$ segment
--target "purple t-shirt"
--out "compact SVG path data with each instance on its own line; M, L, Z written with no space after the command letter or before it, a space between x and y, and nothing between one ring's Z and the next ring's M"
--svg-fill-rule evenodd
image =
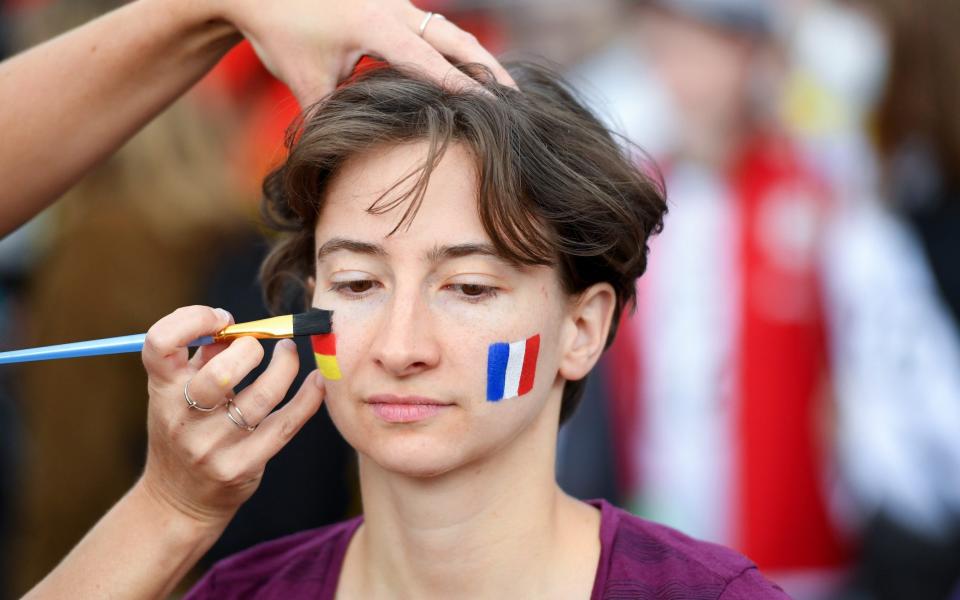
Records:
M708 600L783 599L789 598L781 589L763 578L753 563L738 553L721 546L695 540L673 529L638 518L600 499L589 503L601 509L601 553L590 600L681 598L688 600ZM249 598L288 600L298 598L334 600L343 561L350 541L362 521L362 516L348 521L266 542L217 563L187 595L185 600Z

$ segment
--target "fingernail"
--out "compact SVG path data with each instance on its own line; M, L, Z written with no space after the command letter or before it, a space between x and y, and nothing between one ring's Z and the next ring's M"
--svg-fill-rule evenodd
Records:
M296 350L296 345L294 341L290 339L285 338L278 341L276 345L276 349L282 349L286 351Z
M232 320L233 316L229 312L222 308L216 308L215 311L221 319L223 321L228 323Z

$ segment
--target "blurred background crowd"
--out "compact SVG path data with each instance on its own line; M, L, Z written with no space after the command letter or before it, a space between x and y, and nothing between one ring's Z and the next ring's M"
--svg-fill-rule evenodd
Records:
M653 157L666 183L670 207L663 233L653 241L649 272L640 280L638 305L589 383L585 404L561 433L558 471L563 487L580 498L601 497L689 534L737 548L797 599L960 599L960 113L960 2L950 0L429 0L419 6L443 13L499 55L550 60L617 131L640 164ZM39 218L0 242L0 346L7 349L139 332L179 305L201 303L225 307L240 321L264 316L255 272L268 244L258 225L259 180L281 155L284 129L300 110L291 95L260 66L250 46L240 45L201 84ZM0 598L18 596L48 572L139 475L145 451L145 377L137 355L38 363L0 371ZM346 518L359 510L352 452L321 413L271 463L261 486L203 564L262 540ZM119 0L0 1L0 56L8 56L111 9Z

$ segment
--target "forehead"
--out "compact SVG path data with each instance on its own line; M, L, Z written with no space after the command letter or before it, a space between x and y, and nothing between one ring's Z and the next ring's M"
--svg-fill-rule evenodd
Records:
M328 184L320 215L317 222L316 237L318 244L332 237L341 237L347 234L387 244L424 242L428 244L490 241L480 221L477 206L477 172L474 156L461 144L451 144L431 174L422 204L413 219L391 235L409 205L408 198L393 209L381 214L373 214L368 210L374 203L389 204L409 191L419 176L418 171L426 158L428 147L426 141L400 145L381 146L347 160Z

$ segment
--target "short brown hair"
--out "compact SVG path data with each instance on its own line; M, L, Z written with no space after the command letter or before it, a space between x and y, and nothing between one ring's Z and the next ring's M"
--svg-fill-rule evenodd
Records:
M268 303L274 308L288 279L303 282L315 272L314 230L323 203L325 187L345 161L379 145L426 141L430 144L423 167L395 185L368 208L371 213L383 213L405 205L396 227L403 227L415 217L431 173L451 142L463 143L476 158L478 173L478 213L484 228L501 257L518 265L556 265L562 286L570 294L578 294L597 282L608 282L616 292L617 303L607 344L612 343L622 311L635 300L635 281L646 269L649 236L661 230L666 205L662 183L645 174L627 148L619 145L609 130L581 104L560 76L546 68L528 63L506 64L520 90L498 84L488 72L472 64L461 68L482 83L482 89L450 90L410 70L388 65L363 72L306 111L300 122L288 136L288 159L265 178L263 212L268 225L284 233L263 264L261 278ZM583 394L584 380L565 384L560 416L561 424L571 415ZM399 199L385 199L400 185L408 185Z

